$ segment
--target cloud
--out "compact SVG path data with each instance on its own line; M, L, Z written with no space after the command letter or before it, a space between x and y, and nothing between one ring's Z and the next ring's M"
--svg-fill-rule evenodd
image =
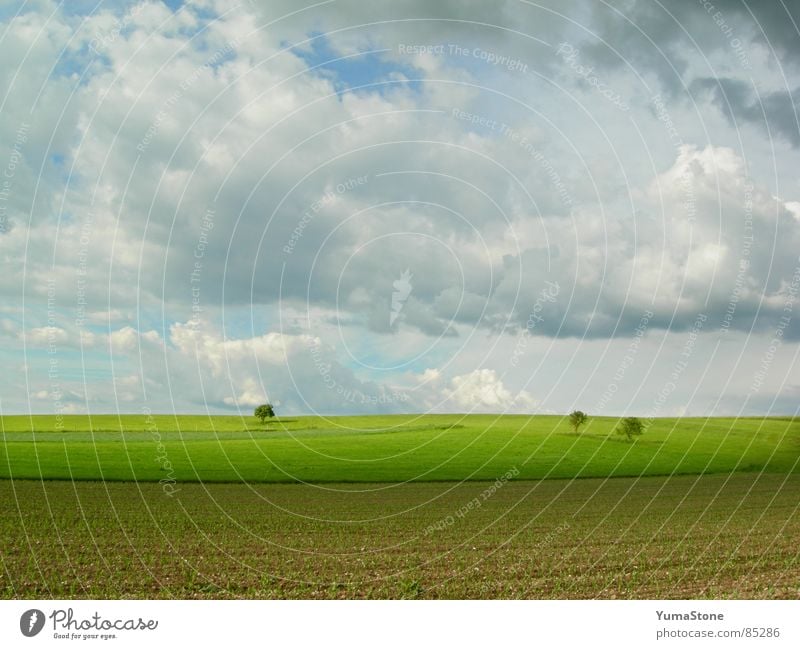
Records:
M316 337L301 333L292 334L272 332L249 337L227 338L210 322L199 320L172 324L165 342L155 331L139 332L129 326L109 333L118 378L114 382L114 398L128 402L146 403L166 399L174 408L181 404L190 404L213 410L236 408L245 412L264 402L270 402L287 415L310 411L325 414L357 413L363 409L405 411L409 398L400 387L361 380L338 361L332 349ZM92 386L93 391L105 389L101 386Z
M125 30L116 35L112 13L100 12L74 34L73 53L108 33L84 83L74 88L69 115L81 136L67 148L74 187L67 188L66 207L75 217L62 223L52 272L34 263L27 270L33 292L54 281L57 300L72 308L80 271L88 278L89 312L127 313L135 299L154 308L164 301L176 317L185 316L192 298L190 276L200 262L199 283L204 304L242 305L310 302L339 311L339 319L376 334L392 335L398 327L411 327L431 337L453 337L476 328L515 327L527 322L530 301L544 281L560 277L571 306L551 305L541 335L604 336L637 320L643 308L655 307L653 326L685 326L686 319L672 317L696 296L678 293L690 258L681 251L680 196L664 207L641 185L622 188L646 199L637 209L672 227L676 238L662 242L653 224L640 221L621 200L619 187L594 185L595 196L582 201L580 159L557 150L542 129L529 126L530 114L511 120L517 139L452 117L453 99L464 109L481 106L480 92L445 98L428 90L399 87L390 92L338 93L330 79L309 69L304 57L271 32L244 38L259 23L245 10L203 25L198 10L188 7L174 16L160 5L148 4L125 15ZM406 7L390 32L369 32L374 46L416 37L436 25L473 39L496 33L468 26L484 11L477 3L462 9ZM392 284L407 267L415 276L414 288L394 326L389 326ZM51 244L52 222L9 241L11 249ZM788 136L792 133L789 113L776 93L770 123ZM592 16L602 26L638 32L615 13ZM364 43L337 33L329 45L351 53ZM701 270L708 243L695 238L692 266ZM714 221L718 207L710 200L698 207L698 220ZM636 4L631 15L658 26L652 10ZM450 9L464 20L424 22L405 18L448 16ZM333 26L343 18L325 10L313 19ZM650 305L644 281L664 288ZM98 186L96 201L88 207L83 187ZM508 2L501 13L502 22L520 13ZM660 256L659 269L643 268L652 256ZM704 168L701 185L718 170ZM743 94L740 103L747 114L753 108ZM693 15L692 21L706 23L710 17ZM64 38L70 32L55 30L53 38ZM661 175L675 179L675 166ZM118 215L125 187L123 220ZM294 240L290 255L282 249ZM658 21L672 20L660 11Z
M467 374L453 377L448 388L443 389L442 395L459 410L474 412L490 412L529 411L536 406L536 401L524 390L514 394L506 387L498 376L495 370L487 369L477 369Z
M239 408L244 408L255 407L268 401L266 394L262 387L253 379L245 379L242 391L237 395L222 398L225 404ZM278 406L281 404L277 403L273 406Z
M732 126L737 127L742 123L756 124L765 133L782 137L795 148L800 147L800 119L798 115L794 96L798 96L799 89L761 93L750 83L732 78L700 78L692 81L692 90L708 91L715 104L729 120Z
M69 342L70 338L67 332L63 329L58 327L51 326L49 327L39 327L31 329L24 338L31 340L30 341L33 346L45 347L49 344L64 344Z
M276 366L284 364L289 356L318 344L320 340L304 335L289 335L273 332L247 339L224 339L206 323L174 323L170 328L170 341L183 356L193 356L206 365L211 371L212 376L218 377L224 374L228 364L242 362L250 360Z
M108 337L109 342L112 349L121 353L130 353L136 351L141 344L148 344L157 345L161 343L161 339L157 331L150 331L140 332L130 326L127 326L111 332Z
M794 289L798 243L798 130L793 101L798 61L793 7L716 2L719 17L693 2L665 9L652 2L442 2L372 3L343 1L306 10L291 2L247 3L233 10L221 1L203 0L172 12L161 2L103 6L89 16L45 0L3 19L4 89L0 172L14 172L0 195L0 238L8 264L0 280L5 352L15 367L24 361L36 394L46 388L46 366L21 354L57 344L62 377L93 404L161 402L168 408L248 408L266 398L293 412L399 411L437 407L438 399L463 408L460 392L480 408L526 409L534 403L519 387L529 378L507 370L496 349L523 337L532 356L537 346L629 341L647 312L648 335L682 334L702 311L721 335L738 332L769 341ZM579 75L556 52L562 41L574 46L591 75ZM589 77L626 100L627 112L603 99ZM653 96L662 92L677 141L653 106ZM22 405L31 392L12 376L6 384ZM407 293L397 299L395 283L407 272L413 276ZM524 72L493 64L503 56L527 65ZM800 335L795 317L782 334L791 345ZM441 45L440 54L407 52L414 45ZM769 142L744 122L787 142Z
M67 329L56 326L33 327L24 333L18 332L19 339L24 340L26 345L30 348L48 349L53 350L61 347L75 349L93 347L100 339L93 332L84 330L80 331L73 327Z

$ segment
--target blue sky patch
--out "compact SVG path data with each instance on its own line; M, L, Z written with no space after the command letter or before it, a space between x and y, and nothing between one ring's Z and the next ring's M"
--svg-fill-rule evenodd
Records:
M413 67L403 65L385 58L385 50L348 56L335 52L330 46L328 39L323 36L312 34L317 37L308 44L309 48L303 49L297 48L292 50L311 68L315 68L313 73L331 80L338 94L352 91L361 92L375 92L381 94L390 93L402 85L418 92L421 86L420 77L422 73ZM386 83L390 78L401 75L409 79L406 83ZM371 87L370 84L380 84Z

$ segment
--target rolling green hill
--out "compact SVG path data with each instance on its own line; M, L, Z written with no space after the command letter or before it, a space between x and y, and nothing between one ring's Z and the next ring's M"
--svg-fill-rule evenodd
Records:
M789 418L690 418L653 420L643 436L631 443L613 433L616 418L592 418L579 435L572 433L565 418L557 416L427 415L281 418L262 425L254 419L224 416L102 416L87 417L7 416L1 419L0 478L230 482L389 482L456 480L493 480L510 472L517 479L568 478L744 472L800 473L800 421Z

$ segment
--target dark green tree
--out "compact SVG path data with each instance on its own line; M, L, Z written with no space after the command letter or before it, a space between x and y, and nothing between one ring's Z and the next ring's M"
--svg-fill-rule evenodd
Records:
M629 417L622 419L616 430L616 434L625 435L628 441L632 441L634 436L639 436L643 434L644 427L641 421L635 417Z
M575 433L578 432L580 427L586 423L588 419L588 415L580 410L577 410L570 413L569 418L569 422Z
M262 404L255 408L254 412L254 416L260 420L262 424L266 421L266 419L274 417L275 415L273 407L271 404Z

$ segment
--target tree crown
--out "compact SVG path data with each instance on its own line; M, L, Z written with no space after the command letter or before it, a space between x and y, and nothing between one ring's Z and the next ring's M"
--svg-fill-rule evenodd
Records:
M263 422L265 419L270 418L274 416L274 410L272 404L262 404L255 408L254 412L254 416L258 418Z
M588 416L584 411L576 410L571 412L569 416L569 420L570 424L576 432L580 426L584 424L588 420Z

